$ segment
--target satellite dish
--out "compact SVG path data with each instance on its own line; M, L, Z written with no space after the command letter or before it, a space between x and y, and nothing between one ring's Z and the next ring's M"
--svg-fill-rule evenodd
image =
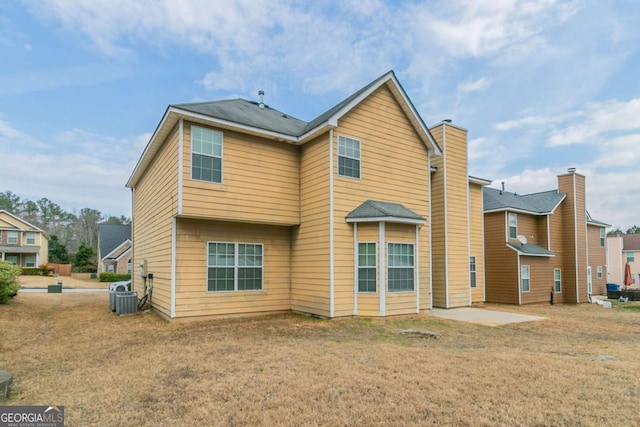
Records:
M516 236L517 240L522 244L527 244L527 238L523 235L520 234Z

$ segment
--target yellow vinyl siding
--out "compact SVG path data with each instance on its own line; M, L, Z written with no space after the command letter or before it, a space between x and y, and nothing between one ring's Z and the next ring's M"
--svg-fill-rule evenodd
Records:
M379 232L379 223L375 222L376 223L357 223L357 241L361 243L368 242L372 242L376 243L376 293L357 293L357 315L362 316L379 316L380 312L380 291L379 286L380 268L379 255L380 251ZM354 286L359 285L355 281ZM352 228L356 225L351 225Z
M291 270L291 310L326 316L330 316L329 285L329 185L329 135L325 134L300 147L300 166L301 170L300 179L300 225L292 227L291 234L292 255Z
M299 176L298 147L288 144L222 129L223 143L222 184L191 180L191 123L184 122L182 183L183 181L183 215L239 222L266 223L285 225L299 225Z
M133 216L134 220L133 225L134 257L132 273L134 287L141 298L144 293L145 288L143 279L139 275L139 263L145 259L147 263L147 272L154 274L152 305L165 316L171 316L171 218L177 213L177 193L178 139L177 130L173 129L162 147L156 155L154 160L138 182L134 190Z
M352 226L344 221L347 214L369 199L401 204L426 218L429 212L428 187L428 162L426 149L387 86L382 86L340 120L339 125L334 131L334 172L335 288L335 316L344 316L353 314L353 285L354 254ZM344 136L361 140L361 179L356 179L338 176L338 136ZM420 284L421 308L429 309L429 267L428 228L425 224L420 231ZM415 294L413 296L413 309L407 306L406 313L416 312Z
M476 260L476 288L471 289L473 303L484 302L484 245L483 226L482 193L483 189L482 185L470 183L469 185L470 221L469 225L470 239L470 256L475 256Z
M189 317L257 313L273 311L286 311L290 309L289 300L290 280L289 270L290 260L289 227L241 224L179 218L177 222L176 293L176 317ZM207 242L223 242L256 243L263 245L263 285L261 291L207 292Z
M438 168L433 175L433 199L432 218L433 232L434 306L445 307L457 307L471 305L471 293L469 281L470 232L469 225L469 187L467 169L467 154L466 131L448 124L439 124L430 130L443 150L443 156L433 158L432 164Z

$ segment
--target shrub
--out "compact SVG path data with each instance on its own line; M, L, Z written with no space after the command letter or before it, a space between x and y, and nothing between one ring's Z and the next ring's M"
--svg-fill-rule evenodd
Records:
M108 272L104 272L100 274L99 282L110 282L123 281L131 279L131 275L129 274L121 274Z
M17 294L19 287L17 276L21 274L21 268L6 261L0 261L0 304L4 304L8 302L8 300Z
M41 273L40 269L35 267L24 267L26 268L22 268L22 275L29 276L31 276L40 275Z
M38 267L38 271L39 270L41 275L46 276L50 275L54 270L54 269L47 264L42 264Z

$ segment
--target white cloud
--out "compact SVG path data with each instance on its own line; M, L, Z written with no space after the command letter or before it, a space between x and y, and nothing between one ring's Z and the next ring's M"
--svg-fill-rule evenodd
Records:
M458 92L464 94L474 92L480 92L484 91L490 87L492 83L491 79L485 76L475 80L472 80L469 78L466 79L458 85Z
M3 187L0 191L11 190L22 198L33 200L46 197L59 204L68 211L77 210L88 207L100 210L104 214L123 215L130 216L130 190L124 187L150 134L146 134L128 139L120 139L89 133L79 129L71 129L53 137L54 144L44 145L29 135L15 128L6 121L0 120L0 157L12 159L2 164ZM28 174L25 175L25 165L29 165ZM34 150L34 140L38 145L39 150Z
M552 133L548 140L548 146L554 146L587 143L595 142L594 138L599 137L603 137L607 132L620 131L640 130L640 121L637 120L640 115L640 99L632 99L626 102L614 101L608 101L597 103L590 103L581 111L577 112L578 117L570 123L568 123L561 129Z

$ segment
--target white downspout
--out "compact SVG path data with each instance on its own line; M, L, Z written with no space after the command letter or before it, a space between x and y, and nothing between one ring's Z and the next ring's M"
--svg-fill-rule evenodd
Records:
M329 134L329 204L330 202L329 211L329 240L330 284L330 313L329 317L333 319L335 312L335 302L334 298L335 288L335 264L334 241L334 176L333 135L333 129L330 129Z

